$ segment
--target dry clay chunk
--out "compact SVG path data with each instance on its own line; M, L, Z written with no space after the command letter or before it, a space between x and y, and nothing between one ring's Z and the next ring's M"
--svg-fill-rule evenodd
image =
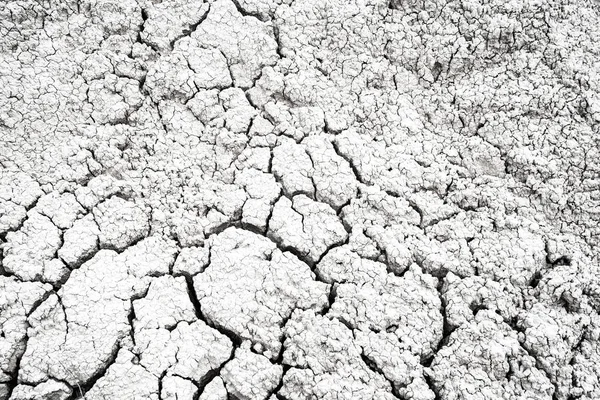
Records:
M251 352L249 348L249 343L245 342L236 352L234 358L224 366L221 374L226 386L228 392L240 400L264 400L277 386L283 373L283 367L279 365L274 365L264 356Z
M247 225L256 227L263 231L266 229L268 221L273 205L280 193L280 188L272 175L261 172L255 169L246 169L237 175L236 180L247 192L248 198L244 204L242 212L242 222Z
M302 143L306 146L306 150L312 162L314 169L313 177L315 184L317 200L322 201L337 209L349 202L352 198L356 196L358 182L348 162L336 153L333 146L326 138L317 136L308 136Z
M10 398L12 400L44 400L48 399L55 400L66 400L71 397L73 390L65 383L51 379L34 387L26 385L19 385L14 388Z
M63 243L61 248L58 252L58 256L71 267L77 266L87 258L93 255L98 249L98 243L100 231L92 215L89 214L84 217L76 221L73 226L65 231L63 237Z
M18 232L9 232L6 237L6 245L4 249L4 255L3 266L7 272L11 273L24 280L40 280L51 283L59 281L66 274L66 267L58 260L52 262L56 252L62 244L60 231L49 218L34 211L30 211L28 218Z
M233 228L229 228L211 240L211 262L204 272L195 276L194 285L204 315L213 323L231 330L242 338L251 340L257 351L262 352L269 358L276 358L281 346L280 338L282 334L281 324L290 314L296 308L321 310L327 303L328 285L314 280L314 275L307 265L288 252L281 252L274 243L264 237L251 232Z
M291 200L286 197L281 197L275 204L269 226L269 236L286 248L294 248L311 263L317 262L324 253L332 246L343 243L348 237L343 225L332 208L327 204L316 202L304 195L297 195Z
M178 275L195 275L203 271L209 262L209 251L208 247L188 247L181 249L173 267L173 274Z
M165 376L162 380L162 389L160 398L164 400L192 400L197 398L198 389L192 381L175 376Z
M148 217L143 210L131 202L118 197L114 196L99 205L92 211L100 231L99 239L101 248L112 249L119 251L123 250L135 242L147 235L149 230L149 224Z
M221 377L216 377L206 385L202 394L200 395L199 400L228 400L228 394L223 381Z
M169 329L175 326L182 321L192 322L196 320L194 308L188 295L185 279L182 277L175 278L167 275L154 279L150 285L147 293L144 298L133 301L133 306L136 317L135 324L136 329L166 328Z
M313 172L313 168L311 159L304 147L298 144L292 139L281 138L278 146L273 149L273 156L272 169L274 174L282 184L284 189L288 194L293 196L302 193L311 196L315 196L315 189L314 182L312 178Z

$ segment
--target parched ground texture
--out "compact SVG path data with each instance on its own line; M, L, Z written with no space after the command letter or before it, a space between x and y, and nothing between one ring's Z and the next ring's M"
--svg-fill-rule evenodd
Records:
M0 400L134 399L171 400L456 400L460 399L597 400L600 392L600 2L593 0L5 0L0 5Z

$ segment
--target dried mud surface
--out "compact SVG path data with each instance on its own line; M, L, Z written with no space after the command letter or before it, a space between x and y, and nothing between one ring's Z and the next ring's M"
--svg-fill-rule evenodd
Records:
M390 0L14 0L0 3L0 400L140 399L165 400L448 400L471 399L588 400L600 399L600 5L592 0Z

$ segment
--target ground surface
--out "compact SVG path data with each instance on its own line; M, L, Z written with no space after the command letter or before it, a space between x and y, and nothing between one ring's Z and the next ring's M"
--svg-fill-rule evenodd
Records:
M0 3L0 400L130 399L229 400L388 399L419 400L492 399L567 400L600 399L600 4L591 0L500 0L256 0L13 0Z

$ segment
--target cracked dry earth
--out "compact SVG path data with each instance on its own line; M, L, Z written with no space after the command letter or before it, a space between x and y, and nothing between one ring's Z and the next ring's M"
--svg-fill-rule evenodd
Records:
M452 400L465 399L600 400L600 3L594 0L76 0L6 0L0 6L0 400L134 399L173 400Z

